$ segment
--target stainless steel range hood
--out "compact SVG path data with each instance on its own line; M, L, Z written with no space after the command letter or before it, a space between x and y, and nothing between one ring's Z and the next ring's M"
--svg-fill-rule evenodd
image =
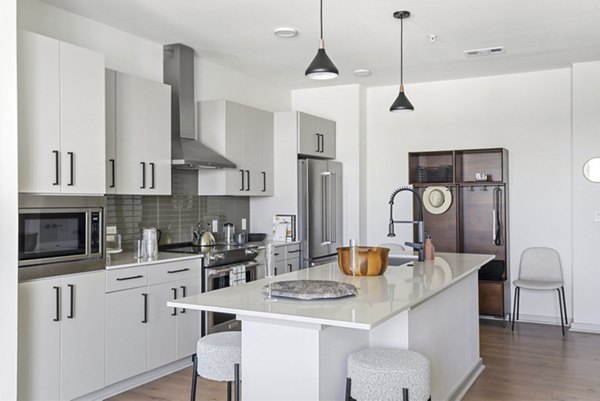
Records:
M172 164L174 168L193 170L204 168L236 168L235 164L223 156L196 140L195 120L194 77L194 50L182 44L165 45L163 50L164 82L172 86L171 113L172 159Z

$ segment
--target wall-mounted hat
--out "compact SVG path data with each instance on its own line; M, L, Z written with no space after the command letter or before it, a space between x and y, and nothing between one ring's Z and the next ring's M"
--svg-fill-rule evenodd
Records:
M441 214L445 212L450 208L452 201L452 195L450 191L447 187L443 186L430 186L425 189L423 196L423 203L425 208L429 213L434 214Z

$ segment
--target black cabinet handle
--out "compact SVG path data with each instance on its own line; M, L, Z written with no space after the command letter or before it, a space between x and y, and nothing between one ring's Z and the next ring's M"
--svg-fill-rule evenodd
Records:
M247 191L251 190L250 189L250 171L248 170L246 170L247 177L246 190Z
M143 189L146 188L146 163L144 162L140 162L140 163L142 166L142 186L139 188Z
M287 252L289 253L299 253L300 251L300 249L295 250L289 251Z
M182 269L175 270L169 271L167 271L168 274L172 274L179 273L191 270L188 268L184 268Z
M320 137L318 133L315 133L316 139L316 150L315 150L318 154L320 151Z
M55 180L52 185L56 186L59 185L59 151L57 150L53 150L52 153L54 153L55 157Z
M274 253L274 256L278 256L281 254L277 253Z
M74 317L74 285L72 284L68 284L70 295L70 308L69 315L66 317L69 319L73 319Z
M151 168L151 184L150 189L154 189L155 187L155 163L151 162L149 164Z
M114 159L110 159L111 167L111 183L110 188L114 188L115 186L115 161Z
M73 186L74 184L74 154L73 152L69 152L67 153L70 159L70 180L68 184L66 185L70 186Z
M245 189L245 179L244 170L239 170L241 173L241 186L240 191L244 191Z
M292 264L288 264L289 272L292 272Z
M180 286L180 287L182 290L182 297L185 298L186 296L186 286ZM181 314L186 313L186 309L184 308L182 308L180 312Z
M141 275L135 275L137 276L120 277L116 278L117 281L123 281L135 279L142 278L145 276Z
M276 276L278 274L277 271L277 267L274 267L274 275Z
M143 301L143 320L140 322L145 323L147 323L148 322L147 317L147 293L142 293Z
M319 153L323 153L324 151L324 135L322 134L316 134L319 136L320 142L320 148Z
M55 291L55 317L52 321L58 322L60 319L60 287L56 286L52 287Z
M266 192L266 172L262 171L264 172L261 173L263 177L263 187L262 192Z
M173 294L173 300L176 300L177 298L177 288L172 288ZM177 308L173 308L173 313L172 311L171 316L177 316Z

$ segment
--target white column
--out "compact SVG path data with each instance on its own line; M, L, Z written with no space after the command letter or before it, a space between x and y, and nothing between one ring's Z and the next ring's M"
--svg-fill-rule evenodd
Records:
M3 0L0 4L0 46L2 53L0 60L0 184L1 191L0 200L0 219L2 226L0 233L0 254L2 258L0 269L0 303L3 307L0 316L0 383L0 399L5 400L17 399L17 287L17 218L18 214L17 133L17 59L16 36L16 0Z

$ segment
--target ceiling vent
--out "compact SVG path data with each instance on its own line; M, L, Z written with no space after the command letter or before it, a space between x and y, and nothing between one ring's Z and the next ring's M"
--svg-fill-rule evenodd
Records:
M498 47L493 47L480 49L466 50L463 52L465 56L469 57L484 56L492 55L497 54L503 54L504 52L504 47L502 46L496 46Z

